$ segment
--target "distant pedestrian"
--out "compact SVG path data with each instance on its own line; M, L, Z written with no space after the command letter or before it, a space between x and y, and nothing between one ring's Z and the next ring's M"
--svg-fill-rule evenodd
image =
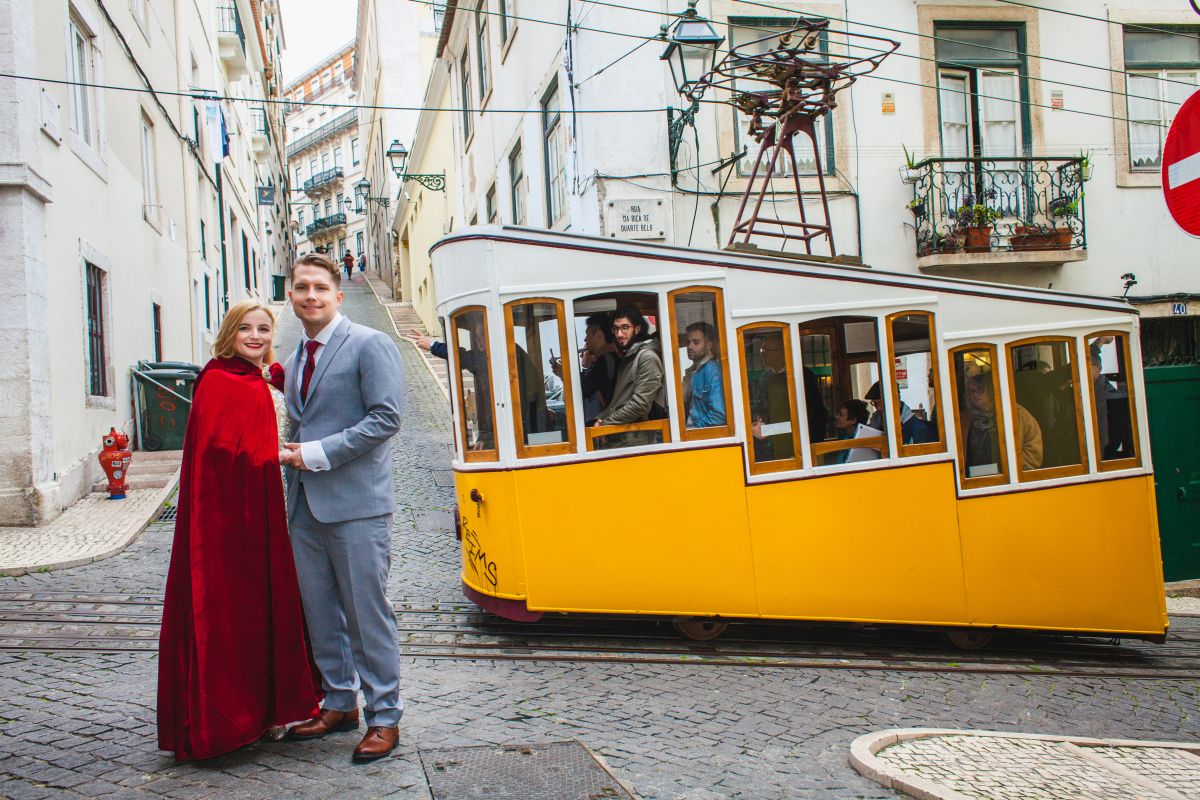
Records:
M366 261L365 254L360 254L358 264L360 274L365 272L366 265Z
M281 725L317 715L320 678L310 663L299 584L287 527L284 493L278 466L279 443L273 402L263 368L273 363L274 316L267 308L251 301L229 308L213 347L213 357L199 374L185 436L178 506L159 642L158 745L181 761L214 757L281 732Z
M355 261L349 250L346 250L342 259L342 261L348 280L352 279L353 275L353 269Z

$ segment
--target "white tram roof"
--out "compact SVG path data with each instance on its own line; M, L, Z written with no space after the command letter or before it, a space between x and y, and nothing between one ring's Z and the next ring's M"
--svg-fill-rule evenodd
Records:
M1123 299L971 280L878 270L826 258L729 250L709 250L511 226L476 226L443 237L431 247L439 314L446 315L463 306L545 295L569 298L614 291L653 291L693 284L723 285L734 324L771 317L865 315L911 308L936 308L943 317L942 332L955 331L954 339L1008 337L1080 327L1130 327L1139 312Z

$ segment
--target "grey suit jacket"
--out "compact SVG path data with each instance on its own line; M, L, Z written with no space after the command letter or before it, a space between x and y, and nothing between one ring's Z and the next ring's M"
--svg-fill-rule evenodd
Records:
M288 511L294 510L301 484L313 516L322 523L334 523L392 513L395 509L390 440L400 428L403 391L403 369L400 355L394 342L384 334L343 318L317 361L305 403L300 400L299 346L285 363L285 396L292 427L290 442L320 441L332 469L315 473L286 468Z

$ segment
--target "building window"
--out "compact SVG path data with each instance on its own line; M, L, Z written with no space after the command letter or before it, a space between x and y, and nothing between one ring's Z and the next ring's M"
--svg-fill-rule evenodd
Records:
M459 64L460 96L462 107L463 142L469 141L472 135L472 112L471 107L469 52L465 49Z
M302 172L302 167L299 163L295 167L295 188L302 188L303 183Z
M244 288L248 291L251 287L251 276L250 253L248 238L244 231L241 236L242 256L244 280Z
M350 140L351 152L351 160L352 166L356 166L360 163L359 142L359 138L355 137Z
M342 83L344 79L343 64L340 62L336 62L333 68L334 85L338 85Z
M340 145L333 147L332 167L337 168L342 166L342 149Z
M887 320L887 333L891 355L892 383L892 407L899 410L900 424L891 430L900 457L945 452L945 446L941 428L940 395L934 316L930 313L914 311L890 315Z
M510 192L510 198L512 210L512 221L514 225L525 225L527 221L522 151L520 141L514 147L509 156Z
M147 7L148 0L130 0L130 10L136 21L144 30L147 26Z
M723 331L724 316L722 296L719 289L707 287L690 287L670 292L669 299L678 384L676 398L678 415L683 421L682 439L687 440L703 439L733 435L732 420L727 412L730 393L727 343Z
M953 373L952 386L958 435L959 474L962 488L967 489L1008 483L1007 456L1004 433L1005 429L995 346L978 343L957 348L949 353Z
M561 354L566 352L566 325L562 300L520 300L505 306L508 335L508 357L512 396L517 400L519 412L513 415L518 457L530 457L574 452L573 397L569 369L561 369Z
M451 318L449 347L453 350L456 397L461 425L461 449L465 461L494 461L498 459L496 446L488 345L488 332L484 309L480 305L459 310Z
M1073 339L1048 337L1043 339L1021 341L1007 345L1008 364L1013 412L1011 421L1018 454L1017 472L1019 481L1036 480L1086 473L1082 419L1079 397L1079 374Z
M211 286L211 280L209 275L204 274L204 310L205 330L212 331L212 316L211 311L212 307Z
M510 24L510 19L513 15L513 0L499 0L499 23L501 43L506 44L511 35Z
M791 372L791 344L788 326L778 323L767 322L748 325L739 330L743 369L743 395L745 399L746 428L752 434L752 446L748 451L751 473L774 472L801 468L795 388Z
M941 129L942 156L950 158L1014 158L1021 154L1028 139L1028 124L1024 118L1021 104L1028 101L1027 88L1023 82L1025 38L1023 25L964 27L939 25L934 28L938 38L935 45L938 64L938 94Z
M1087 339L1089 362L1089 384L1091 388L1095 450L1100 471L1137 467L1139 463L1135 406L1129 369L1130 364L1128 335L1120 332L1107 332L1093 335Z
M364 247L364 231L360 231L356 233L356 254L360 256L365 252Z
M553 226L565 218L567 202L566 175L566 134L559 106L559 91L556 79L541 101L546 199L547 227Z
M69 20L70 44L70 78L74 83L69 87L70 97L71 128L84 143L91 147L95 147L95 98L94 89L86 84L94 82L94 51L93 36L78 18L72 14Z
M731 46L741 48L740 52L762 53L780 46L780 37L792 30L801 19L797 17L730 17L729 40ZM734 109L735 149L746 148L747 153L738 164L739 175L746 176L752 174L758 154L759 145L749 130L750 117ZM815 133L825 174L832 175L834 171L833 125L829 124L831 117L827 115L815 121ZM796 136L795 141L795 157L800 174L816 175L816 162L811 143L807 136ZM775 88L766 82L738 80L735 89L745 92L770 91ZM814 56L822 61L826 59L829 47L827 35L822 32ZM781 157L775 165L775 175L791 176L792 169L788 159Z
M1135 171L1157 172L1161 170L1162 151L1168 129L1181 104L1195 91L1200 78L1200 26L1173 28L1163 32L1124 29L1124 55L1128 101L1130 168Z
M106 328L104 305L106 290L106 274L98 266L85 262L85 268L89 381L89 395L103 397L109 395L109 384L107 375Z
M156 220L158 215L155 157L155 149L153 124L142 115L140 129L143 193L143 217L148 220Z
M493 183L486 192L485 199L485 205L487 221L490 225L499 222L499 213L498 206L496 202L496 185Z
M481 0L480 5L476 13L476 52L479 75L478 84L479 98L482 105L490 89L490 54L487 27L486 0Z
M153 343L154 361L163 361L163 351L162 334L163 330L162 321L162 309L160 305L156 304L152 304L152 325Z
M321 169L322 173L326 172L330 167L330 163L331 155L329 151L326 151L321 154Z
M207 260L207 234L205 220L199 220L200 255L203 260Z
M305 225L305 213L303 209L297 209L297 217L300 229L303 229Z
M875 460L889 456L889 410L891 392L884 381L876 318L840 316L805 322L800 331L803 389L813 466L827 466Z

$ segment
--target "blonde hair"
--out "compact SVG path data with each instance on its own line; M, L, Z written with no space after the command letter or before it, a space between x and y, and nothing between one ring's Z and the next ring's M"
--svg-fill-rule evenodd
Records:
M256 301L251 300L241 302L228 309L222 322L212 349L213 356L217 358L228 358L236 356L235 340L238 329L247 315L256 310L263 310L271 321L272 327L276 326L275 315L268 307ZM264 358L264 364L270 364L275 361L273 348L268 348Z
M340 263L336 263L326 255L315 252L311 252L298 257L289 270L289 279L293 281L297 267L302 266L314 266L327 271L335 288L340 288L342 269Z

